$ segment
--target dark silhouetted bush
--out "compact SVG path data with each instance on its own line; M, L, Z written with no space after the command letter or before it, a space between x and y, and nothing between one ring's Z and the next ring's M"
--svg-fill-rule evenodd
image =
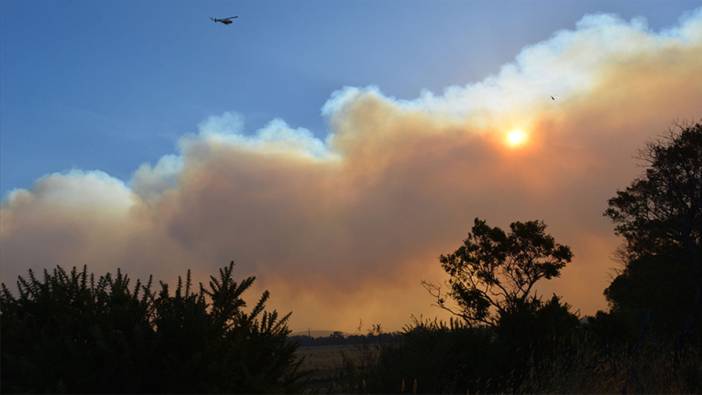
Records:
M476 218L468 237L454 253L440 256L440 263L448 275L449 292L443 294L440 286L424 283L425 287L436 299L437 305L453 314L455 318L447 324L435 321L417 321L406 329L399 344L384 346L376 365L368 374L369 389L379 392L397 392L402 390L435 393L496 392L509 391L525 381L530 368L557 350L563 350L563 339L569 338L579 327L578 317L556 296L545 302L535 294L534 287L540 280L556 277L573 256L569 247L556 243L553 237L545 232L546 226L542 221L513 222L508 232L487 225L485 221ZM447 297L455 302L453 307Z
M621 252L625 267L605 291L612 313L620 319L633 319L629 325L645 329L638 334L643 336L645 331L654 331L657 335L698 336L702 330L702 123L680 128L666 138L648 145L641 155L647 167L643 176L634 180L625 190L617 192L617 196L609 200L609 208L604 212L616 224L615 231L626 240Z
M59 267L37 279L31 270L27 279L19 277L16 296L3 285L0 301L2 333L2 392L9 392L253 392L281 392L300 391L298 362L294 356L296 345L288 340L287 316L279 317L277 311L266 311L265 304L269 297L267 290L247 313L242 295L254 282L254 276L237 283L232 276L234 263L220 269L218 277L212 276L207 287L200 284L197 291L193 291L189 271L184 284L180 277L173 293L163 282L158 292L152 292L151 281L130 285L130 279L119 271L97 278L85 268L68 272Z
M418 321L405 328L400 342L383 346L376 364L369 372L366 378L370 390L374 392L399 392L404 381L406 391L410 393L416 380L417 392L424 393L509 392L517 388L524 388L535 366L539 366L556 354L567 353L578 337L580 328L579 319L555 296L544 303L534 298L526 305L514 308L500 317L496 326L473 326L459 320L452 320L447 323L436 321Z

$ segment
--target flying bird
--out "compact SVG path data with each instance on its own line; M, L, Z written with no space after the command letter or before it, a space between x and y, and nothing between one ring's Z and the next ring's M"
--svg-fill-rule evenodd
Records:
M233 17L221 18L214 18L210 17L211 20L216 23L221 23L225 25L228 25L233 23L233 19L235 19L239 17L237 16L231 16Z
M557 99L553 96L550 96L553 101L554 101Z

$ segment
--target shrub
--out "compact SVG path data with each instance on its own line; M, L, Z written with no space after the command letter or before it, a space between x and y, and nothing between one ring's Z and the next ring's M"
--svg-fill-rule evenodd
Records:
M254 283L255 277L249 277L238 283L233 279L233 263L219 270L219 277L211 276L207 288L200 283L198 291L193 291L189 271L184 284L180 277L172 295L167 284L161 283L159 292L152 291L152 279L143 285L139 280L132 287L130 278L118 270L115 276L109 273L97 278L85 268L68 272L59 266L51 272L45 270L40 281L30 269L27 279L18 277L16 297L3 283L0 299L2 339L2 392L281 392L298 391L300 387L299 363L294 356L296 345L288 340L287 316L280 317L276 311L266 311L265 306L270 294L266 291L248 313L242 294Z

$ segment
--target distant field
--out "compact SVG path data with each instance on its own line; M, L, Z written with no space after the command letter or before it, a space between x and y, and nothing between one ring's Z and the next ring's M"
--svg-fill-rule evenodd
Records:
M325 371L338 369L342 367L343 359L343 354L354 360L360 357L360 350L357 346L351 345L326 345L324 346L306 346L298 348L298 354L304 358L302 365L303 370Z
M334 333L338 333L344 336L350 335L348 333L339 331L329 330L306 330L304 331L296 331L291 333L291 336L309 336L314 338L323 337L327 337Z
M299 347L298 354L304 358L300 369L310 372L310 387L316 392L326 392L336 387L342 375L344 356L350 360L356 363L361 360L363 353L360 347L356 345L327 345L323 346L313 346Z

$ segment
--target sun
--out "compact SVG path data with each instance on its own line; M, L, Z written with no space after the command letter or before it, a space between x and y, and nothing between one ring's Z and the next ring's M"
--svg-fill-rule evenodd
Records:
M505 141L508 146L515 148L523 145L527 142L528 138L528 134L524 130L520 129L513 129L508 132L505 137Z

